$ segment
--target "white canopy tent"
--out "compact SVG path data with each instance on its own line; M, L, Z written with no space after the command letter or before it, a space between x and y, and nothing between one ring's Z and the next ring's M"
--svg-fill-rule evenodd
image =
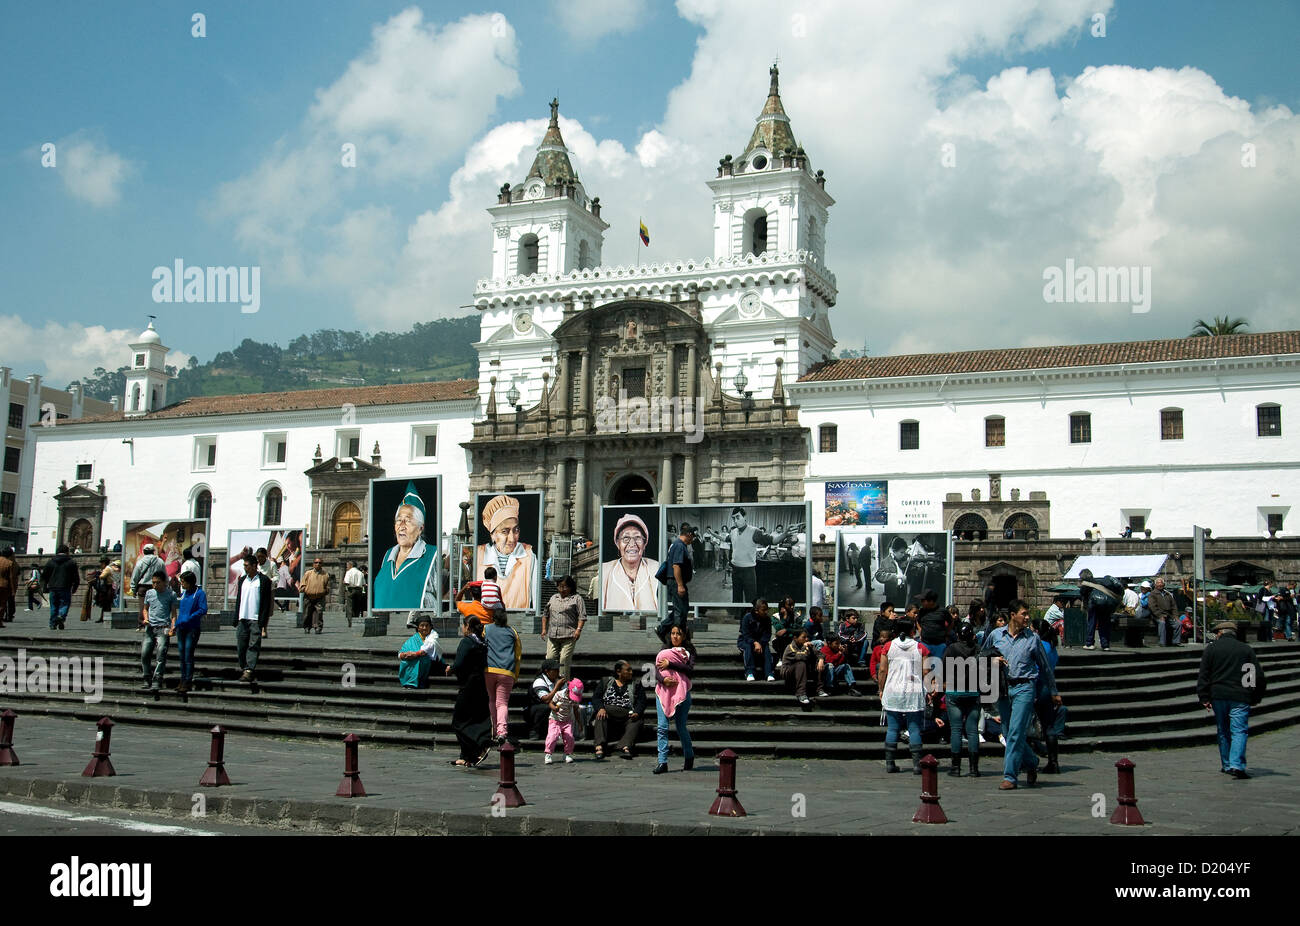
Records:
M1084 555L1078 556L1063 578L1067 579L1079 579L1081 570L1089 569L1095 577L1109 575L1118 578L1146 578L1159 575L1167 559L1167 554L1145 554L1143 555Z

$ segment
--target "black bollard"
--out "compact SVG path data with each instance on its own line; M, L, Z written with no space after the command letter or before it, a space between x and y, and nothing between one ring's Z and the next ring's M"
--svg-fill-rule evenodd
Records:
M517 787L515 779L515 763L514 759L516 748L508 742L499 747L500 764L499 777L499 786L493 797L494 804L498 795L502 797L501 806L509 808L523 806L527 803Z

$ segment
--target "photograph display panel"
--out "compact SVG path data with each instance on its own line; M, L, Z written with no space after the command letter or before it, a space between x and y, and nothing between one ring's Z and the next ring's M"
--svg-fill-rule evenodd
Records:
M694 575L689 587L690 604L700 606L749 605L756 596L775 602L788 595L801 605L807 603L809 582L808 528L809 503L777 504L737 504L666 506L667 531L661 554L665 555L683 520L698 529L692 550Z
M664 587L655 576L661 561L652 555L661 545L661 508L656 505L610 505L601 508L599 594L599 613L658 613Z
M245 552L255 555L257 550L266 549L269 563L274 565L275 576L272 581L277 599L297 599L302 575L302 559L303 555L302 530L245 529L228 531L226 589L226 607L233 607L239 577L244 574L242 558ZM260 564L259 571L266 571Z
M475 510L476 537L475 542L473 580L483 580L485 570L489 565L495 568L503 602L507 610L537 610L540 606L540 583L541 575L539 551L544 549L542 544L544 500L542 492L479 493L476 497Z
M842 481L825 483L825 525L829 527L874 526L883 527L888 524L888 480L873 481Z
M146 544L152 544L158 557L162 559L169 579L177 577L187 557L197 560L201 579L206 577L205 569L208 552L208 520L186 518L173 520L131 520L123 522L123 547L121 555L124 596L135 592L131 585L134 570Z
M919 602L920 593L931 588L940 596L940 605L950 603L952 570L950 533L880 532L864 530L842 529L837 534L836 558L835 606L874 609L887 599L901 611L907 604Z
M441 476L414 478L401 477L371 480L369 491L369 519L370 607L372 611L417 610L439 614L443 551L439 550L441 498Z

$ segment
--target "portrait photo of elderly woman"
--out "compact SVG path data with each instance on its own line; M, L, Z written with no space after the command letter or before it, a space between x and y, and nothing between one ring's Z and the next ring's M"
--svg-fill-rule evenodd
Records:
M602 559L600 587L600 612L626 612L657 611L661 585L655 577L659 564L658 560L645 556L658 540L659 512L657 506L637 506L633 508L603 508L602 513Z
M437 514L440 497L440 486L436 477L416 480L372 480L371 485L370 514L371 559L373 575L373 610L416 610L437 612L439 603L440 573L440 558L436 543L438 524ZM389 539L392 546L384 546ZM379 550L387 550L379 557Z
M535 551L540 539L541 494L534 492L496 495L480 494L477 499L479 527L475 555L475 580L483 580L488 567L494 567L503 605L509 610L536 609L537 559Z

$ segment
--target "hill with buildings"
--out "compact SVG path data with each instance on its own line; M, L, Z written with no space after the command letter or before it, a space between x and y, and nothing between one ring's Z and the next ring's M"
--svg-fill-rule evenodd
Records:
M479 338L479 316L469 316L418 323L405 333L381 332L370 334L332 329L296 336L286 347L245 339L235 350L218 352L209 362L201 363L194 356L185 369L167 368L177 376L168 388L168 399L172 402L191 397L327 388L343 385L386 385L477 376L477 355L472 346ZM97 367L91 376L79 380L86 396L106 401L124 394L127 365L111 371Z

